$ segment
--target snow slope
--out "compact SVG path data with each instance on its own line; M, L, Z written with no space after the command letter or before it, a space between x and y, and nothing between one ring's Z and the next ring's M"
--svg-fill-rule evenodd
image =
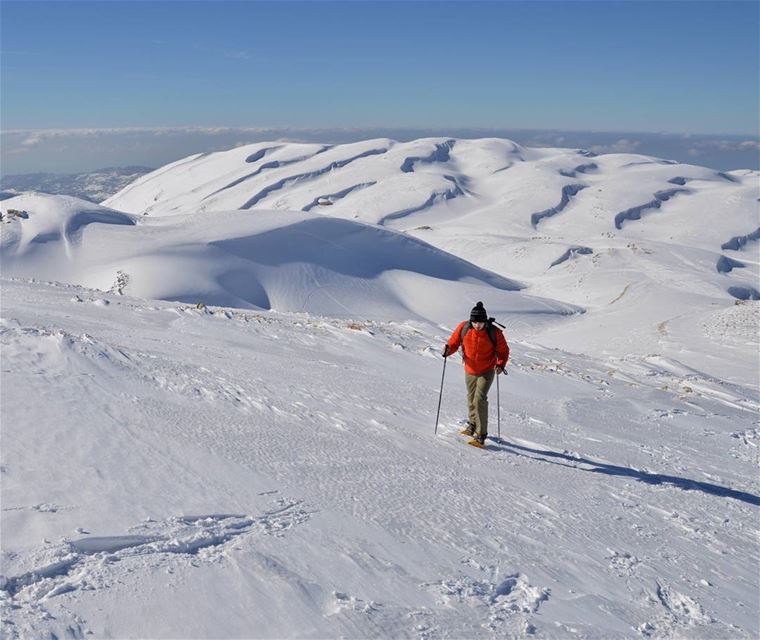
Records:
M753 299L760 270L756 171L725 174L641 156L592 156L576 150L522 148L508 141L428 139L403 144L383 139L341 146L268 143L187 158L143 177L101 206L73 198L30 193L3 199L0 229L0 424L1 538L0 614L3 638L397 637L402 638L754 638L760 635L758 520L759 301ZM491 392L489 448L479 452L463 443L464 391L459 355L446 361L441 419L435 432L444 339L478 299L505 324L512 352L508 375Z
M70 198L27 194L3 202L3 209L28 210L28 218L13 220L2 228L0 263L5 276L65 281L107 290L112 289L143 297L232 306L309 312L335 316L384 319L418 317L442 323L459 311L459 300L489 296L492 311L534 318L564 316L581 310L576 307L520 294L521 284L484 270L411 237L365 224L300 212L219 212L158 219L145 219Z
M752 638L758 636L757 457L757 389L702 376L669 359L645 357L601 361L513 340L511 375L500 380L501 438L496 437L496 395L492 395L492 438L485 452L466 447L458 433L463 413L462 369L449 361L438 436L432 434L442 366L437 351L446 334L423 322L358 322L303 314L212 309L128 297L67 285L5 280L3 286L2 356L2 613L4 637L224 638L233 637L643 637ZM754 304L735 308L757 314Z

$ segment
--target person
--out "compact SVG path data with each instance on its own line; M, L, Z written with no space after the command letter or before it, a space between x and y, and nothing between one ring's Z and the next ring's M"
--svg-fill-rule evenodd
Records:
M503 373L509 358L509 347L502 331L489 320L483 303L479 301L471 311L470 320L461 322L452 333L443 350L444 358L456 353L462 346L467 393L468 415L468 426L460 432L473 438L467 443L482 448L488 433L488 402L487 395L496 375Z

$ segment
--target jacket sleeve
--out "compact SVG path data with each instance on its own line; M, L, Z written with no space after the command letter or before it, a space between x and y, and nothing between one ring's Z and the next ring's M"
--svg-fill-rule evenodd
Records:
M458 350L461 345L461 333L462 329L466 323L466 321L463 321L455 328L450 337L447 343L449 347L449 353L452 354Z
M502 331L497 329L496 334L496 342L497 366L504 368L508 362L510 350Z

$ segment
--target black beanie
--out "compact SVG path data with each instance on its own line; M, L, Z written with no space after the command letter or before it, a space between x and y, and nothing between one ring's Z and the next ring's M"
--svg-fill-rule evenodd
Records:
M471 311L470 318L470 322L485 322L488 320L487 313L484 307L483 308L483 303L479 301L476 305Z

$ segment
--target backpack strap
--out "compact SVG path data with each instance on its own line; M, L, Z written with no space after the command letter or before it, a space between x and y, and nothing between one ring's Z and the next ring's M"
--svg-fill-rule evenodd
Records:
M464 339L466 335L472 326L470 321L467 321L463 326L460 332L460 339L463 357L466 358L464 343Z
M496 339L495 328L491 322L486 322L486 330L490 340L495 350L496 348Z

